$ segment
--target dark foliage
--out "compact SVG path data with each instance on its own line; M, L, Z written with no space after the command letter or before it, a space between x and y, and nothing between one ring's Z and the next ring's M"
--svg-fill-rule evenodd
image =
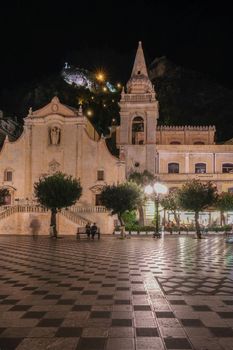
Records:
M184 184L181 189L178 190L178 204L181 208L185 210L189 210L195 212L199 212L216 203L217 195L217 190L215 186L211 182L203 183L198 180L193 180Z
M201 239L201 234L199 220L199 212L215 204L217 199L217 189L211 182L203 183L198 180L193 180L184 184L181 189L178 190L178 204L181 209L193 211L195 214L195 222L197 237Z
M101 201L104 206L111 211L111 215L118 214L120 221L122 218L122 214L127 211L131 211L136 209L141 204L142 198L142 192L139 186L132 182L127 182L122 184L109 186L105 186L101 194Z
M9 190L5 188L1 188L0 191L0 206L5 204L6 197L9 195Z
M221 141L229 139L233 137L232 126L233 102L233 92L230 90L219 85L215 82L208 79L201 74L175 65L164 57L156 59L151 65L150 75L154 84L160 106L160 110L159 125L215 125L217 130L217 140Z
M79 180L78 180L60 172L58 172L53 175L40 178L39 182L35 183L34 186L35 191L35 195L41 205L46 207L46 208L50 209L54 208L59 209L73 205L81 196L82 190Z
M226 192L222 192L218 197L217 199L216 206L217 209L223 212L226 211L232 211L233 209L233 194L231 193Z

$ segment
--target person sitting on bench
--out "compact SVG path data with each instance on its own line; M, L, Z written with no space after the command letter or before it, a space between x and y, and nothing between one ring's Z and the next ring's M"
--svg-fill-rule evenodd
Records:
M87 235L88 238L90 238L91 232L91 228L90 223L87 223L85 227L85 231Z
M92 227L91 225L91 234L93 240L96 233L97 233L98 229L96 225L96 223L93 223Z

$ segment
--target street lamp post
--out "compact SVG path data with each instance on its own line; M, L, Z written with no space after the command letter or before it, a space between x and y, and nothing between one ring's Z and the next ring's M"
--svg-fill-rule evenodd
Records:
M156 215L155 222L155 236L159 234L159 201L160 197L159 196L167 193L168 189L166 186L158 182L156 182L152 185L147 185L145 188L145 193L150 196L153 195L155 206L155 211Z

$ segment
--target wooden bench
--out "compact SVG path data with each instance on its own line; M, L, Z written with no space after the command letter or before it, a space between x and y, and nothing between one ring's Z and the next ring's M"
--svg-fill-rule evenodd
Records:
M159 233L154 232L153 234L153 238L161 238L161 232L157 232Z
M81 236L80 238L80 235L86 235L87 239L88 237L89 239L91 235L91 233L89 237L88 236L86 232L86 228L84 227L78 227L76 235L78 240L80 240ZM96 234L99 241L100 238L100 233L99 228Z

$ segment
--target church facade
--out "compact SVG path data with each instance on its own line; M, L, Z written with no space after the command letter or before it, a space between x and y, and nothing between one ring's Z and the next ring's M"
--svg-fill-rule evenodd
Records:
M148 170L153 174L171 190L179 187L188 180L198 179L215 183L219 191L233 192L233 145L227 143L219 145L215 143L215 126L158 126L159 106L154 88L149 78L143 52L141 41L139 43L131 76L126 86L126 90L122 89L120 104L120 125L116 127L116 140L120 155L118 159L110 153L103 138L99 136L80 108L79 110L63 105L56 96L47 106L35 111L29 110L29 114L24 120L24 131L16 141L11 142L6 138L0 153L0 185L9 189L10 193L7 204L15 204L19 201L34 201L33 189L34 183L43 175L61 171L80 179L83 190L83 194L78 203L83 206L94 206L99 204L99 195L104 185L123 182L131 172Z
M100 137L88 120L82 113L82 109L76 110L61 104L58 98L54 97L50 103L39 110L35 111L29 110L29 114L24 120L24 130L20 137L15 141L11 142L6 138L0 154L0 172L2 177L1 186L9 189L10 195L8 199L8 204L15 204L26 200L30 202L34 201L34 184L41 176L55 173L57 171L61 171L74 177L79 178L83 189L83 193L80 199L81 205L94 205L98 204L98 197L104 185L122 182L125 178L125 168L124 163L109 153L104 138Z

